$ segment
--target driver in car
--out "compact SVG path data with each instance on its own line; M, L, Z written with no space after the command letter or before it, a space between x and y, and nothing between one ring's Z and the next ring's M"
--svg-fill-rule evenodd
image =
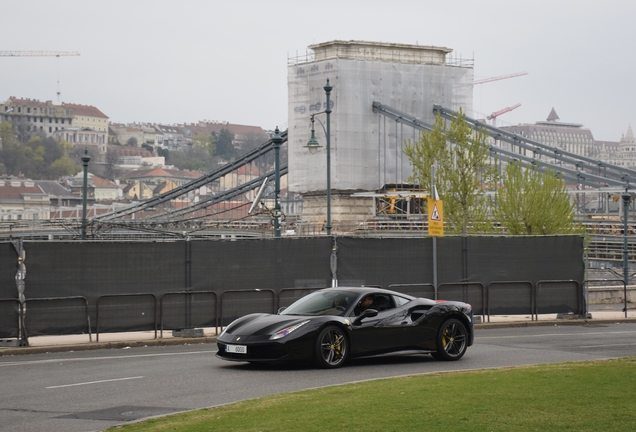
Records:
M373 303L374 299L374 295L366 295L366 296L362 298L356 307L354 311L354 312L356 316L361 314L364 310L368 309Z

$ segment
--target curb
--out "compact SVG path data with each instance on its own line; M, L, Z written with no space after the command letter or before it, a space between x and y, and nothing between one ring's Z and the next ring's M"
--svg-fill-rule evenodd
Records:
M636 323L636 318L617 318L613 319L609 318L610 319L564 319L556 320L534 321L518 321L487 323L474 324L475 329L510 328L521 327L554 326L594 325L609 324Z
M107 349L121 349L134 347L188 345L216 343L216 336L205 336L203 337L183 337L177 338L140 340L105 342L93 342L78 344L41 346L31 347L16 347L0 348L0 357L34 354L68 352ZM568 319L537 321L517 321L486 323L481 323L473 325L477 329L491 329L544 326L573 326L578 325L582 326L591 325L617 324L628 323L636 323L636 318L619 318L615 319Z
M159 346L188 345L211 343L216 343L216 336L208 336L204 337L182 338L158 339L152 339L140 341L91 342L79 344L59 345L55 345L28 347L22 347L0 348L0 357L9 356L48 353L82 351L104 349L120 349L132 347Z

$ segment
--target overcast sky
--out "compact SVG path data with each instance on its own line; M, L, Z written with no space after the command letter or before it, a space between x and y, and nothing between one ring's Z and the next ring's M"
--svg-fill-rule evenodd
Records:
M522 106L500 118L503 124L531 123L546 119L553 106L563 122L579 123L589 128L597 140L618 141L629 125L636 126L636 0L532 0L430 1L390 0L289 1L141 0L34 0L24 1L0 1L0 51L26 50L79 51L80 57L0 57L0 101L12 96L58 102L58 82L62 101L96 106L115 122L189 123L205 119L270 128L287 126L287 58L306 52L307 45L335 40L352 40L441 46L453 49L453 55L474 59L475 80L527 71L525 76L474 86L474 111L487 114L518 103Z

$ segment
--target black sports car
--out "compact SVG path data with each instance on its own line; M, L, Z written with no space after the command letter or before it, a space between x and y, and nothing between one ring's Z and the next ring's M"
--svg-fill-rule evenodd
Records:
M417 351L428 353L439 360L458 360L465 354L467 347L472 345L474 336L472 309L467 303L448 301L437 301L415 297L392 291L367 287L338 287L323 289L312 293L298 300L277 314L254 313L240 318L228 325L217 339L218 350L217 357L225 360L251 362L313 361L320 367L333 368L341 366L350 358L404 351Z

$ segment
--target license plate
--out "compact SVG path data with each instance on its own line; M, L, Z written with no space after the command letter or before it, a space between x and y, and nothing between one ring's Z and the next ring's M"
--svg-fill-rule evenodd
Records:
M241 345L226 345L226 352L230 353L243 354L247 354L247 346Z

